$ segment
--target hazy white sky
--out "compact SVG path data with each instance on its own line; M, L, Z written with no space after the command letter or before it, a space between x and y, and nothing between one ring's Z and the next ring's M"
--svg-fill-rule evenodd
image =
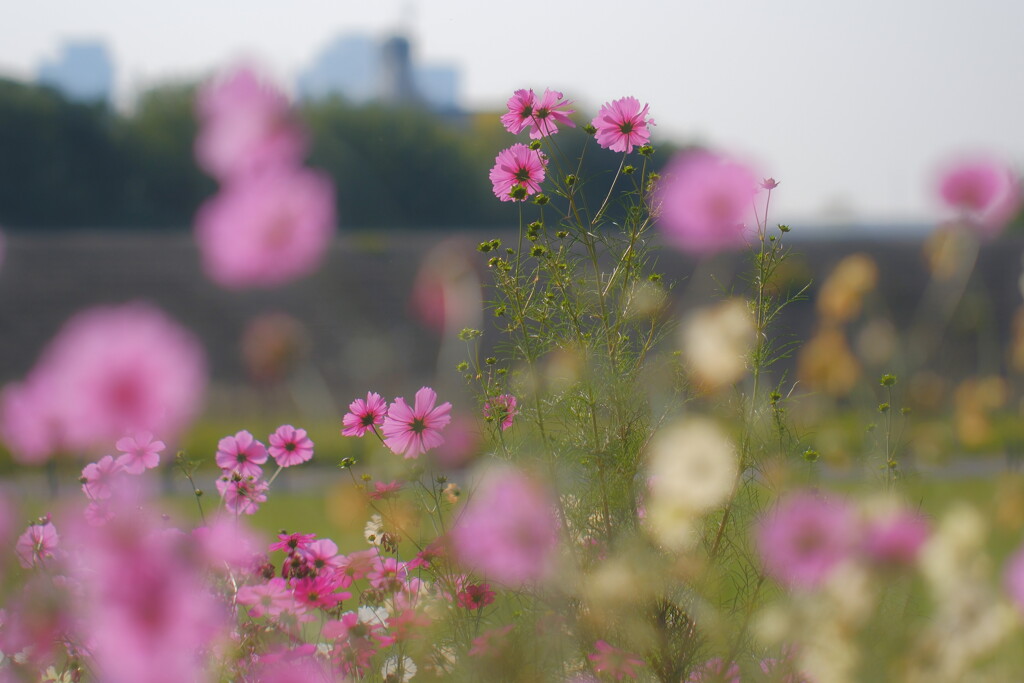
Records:
M1024 169L1024 0L858 0L603 0L508 3L480 0L185 0L158 3L123 0L6 0L0 8L0 75L30 79L41 60L55 56L62 39L101 38L107 43L117 64L119 88L126 93L168 77L193 78L244 57L256 58L287 82L338 34L360 31L381 35L397 27L409 31L417 60L452 64L460 68L462 104L471 107L499 107L516 87L562 89L589 118L602 102L630 94L649 103L656 121L655 138L702 142L737 154L782 181L774 220L926 220L937 215L931 191L936 166L959 152L986 151Z

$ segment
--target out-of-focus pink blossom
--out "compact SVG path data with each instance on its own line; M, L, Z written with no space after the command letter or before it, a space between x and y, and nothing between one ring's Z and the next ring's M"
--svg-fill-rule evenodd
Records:
M82 488L87 497L92 501L109 499L113 493L112 484L123 471L119 463L111 456L107 455L96 462L86 465L82 472L81 481Z
M250 68L241 68L206 84L198 93L196 105L200 126L195 145L196 160L202 168L220 181L229 181L241 175L256 173L282 166L292 166L301 162L307 150L306 136L294 120L286 97L275 87Z
M263 656L255 679L263 683L326 683L336 681L335 677L327 670L325 666L316 660L312 653L305 650L315 646L310 645L293 651Z
M160 311L142 302L120 306L89 308L70 319L46 348L24 383L6 388L3 397L0 418L3 436L16 458L24 462L38 462L59 449L86 451L99 444L109 444L129 432L146 430L171 435L179 433L197 413L206 385L206 367L204 353L194 336Z
M456 594L458 604L470 610L475 610L480 609L494 602L495 594L488 583L476 583L467 585Z
M1024 612L1024 546L1022 546L1011 558L1006 566L1005 575L1005 584L1010 596L1021 611Z
M744 165L707 151L691 151L677 154L665 168L655 190L652 201L652 209L656 213L659 226L669 244L687 252L708 253L744 246L744 219L751 214L757 186L754 174Z
M626 97L604 104L597 115L591 123L596 129L596 140L599 146L618 152L632 152L634 146L646 145L650 139L650 132L647 126L654 125L654 120L648 117L648 105L646 104L641 108L638 99L631 97Z
M413 459L445 442L440 432L450 421L451 403L447 402L436 406L437 394L430 387L423 387L416 392L414 405L411 409L402 397L398 397L389 407L382 428L385 444L395 453L401 455L407 459Z
M117 461L126 474L141 474L147 469L158 467L160 460L160 454L166 447L163 441L155 440L150 432L143 431L134 435L126 436L118 440L115 446L122 454Z
M636 679L637 670L645 665L645 661L637 656L624 650L615 647L603 640L598 640L595 644L596 652L589 654L588 658L592 661L594 670L599 673L604 673L618 681L624 678Z
M687 679L687 683L740 683L740 670L738 664L734 662L729 662L728 667L723 659L719 658L714 658L707 661L697 669L691 672Z
M471 648L468 653L470 657L488 657L497 655L501 650L503 644L507 642L506 637L515 627L514 623L508 625L491 629L483 633L471 642Z
M489 175L494 193L501 201L523 201L528 196L540 192L540 184L545 180L546 157L539 150L532 150L527 146L519 143L499 152ZM512 196L513 188L522 188L522 196L517 198Z
M512 394L502 394L485 402L483 409L484 416L498 421L503 431L512 426L514 418L517 414L517 400Z
M216 284L232 289L257 287L268 288L279 286L308 275L318 268L324 257L335 229L334 188L326 175L311 170L295 168L278 168L271 171L242 179L226 186L199 209L195 221L195 234L205 272Z
M238 589L235 600L240 604L249 607L249 615L255 619L266 615L274 617L278 616L284 612L297 612L303 610L296 601L291 590L283 578L276 577L263 584L243 586Z
M253 515L258 509L260 504L267 501L266 492L269 488L269 484L264 480L251 477L244 477L236 473L219 478L216 482L216 488L223 499L226 508L235 515Z
M54 558L59 544L59 536L52 522L48 521L42 523L30 525L24 533L18 538L15 548L15 553L21 566L28 569L38 565L45 565L50 560Z
M913 565L930 532L930 526L925 518L918 514L905 510L899 510L879 518L869 520L865 526L863 534L863 550L869 559L882 566L905 567Z
M263 546L258 535L240 519L219 518L206 526L199 527L193 530L192 537L198 545L200 555L206 559L210 567L216 570L223 570L225 566L235 569L247 569L261 556L260 550Z
M519 471L509 468L496 468L485 475L451 532L451 540L459 560L466 566L502 584L516 586L546 578L552 573L558 539L558 524L550 495L538 484Z
M828 500L812 493L798 493L779 503L778 507L762 519L757 529L757 544L767 573L784 584L792 587L813 588L822 583L838 565L851 557L859 541L859 526L851 508L843 502Z
M281 468L308 462L313 456L314 445L304 429L298 429L290 425L283 425L269 436L269 453Z
M1003 164L991 158L976 157L961 160L949 166L941 174L938 189L939 196L948 207L960 213L976 229L980 236L987 239L996 237L1021 208L1022 200L1021 182L1014 172Z

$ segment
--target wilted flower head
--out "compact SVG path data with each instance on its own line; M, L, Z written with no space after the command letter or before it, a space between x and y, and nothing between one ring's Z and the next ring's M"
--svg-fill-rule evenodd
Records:
M237 289L256 287L267 288L279 286L308 275L318 268L323 259L335 229L334 191L331 181L325 174L305 169L282 167L229 184L200 207L195 220L195 234L206 274L212 281L226 288Z
M502 584L516 586L546 578L552 572L558 537L558 526L550 495L536 483L518 470L502 467L487 471L450 534L456 554L463 564Z
M677 154L664 169L653 196L652 207L658 218L658 224L667 241L672 245L686 252L709 253L743 246L745 242L745 221L751 213L758 185L752 172L745 166L726 157L707 151L690 151Z
M654 125L654 121L648 117L648 105L644 104L642 109L638 100L632 97L626 97L604 104L591 124L597 129L596 140L599 146L618 152L631 152L635 146L640 146L648 143L650 139L649 125Z
M829 500L813 493L798 493L780 502L778 506L761 520L757 530L757 544L767 573L785 585L803 588L813 588L821 584L838 565L851 557L859 539L859 528L852 509L841 501Z
M996 237L1021 208L1022 194L1020 179L1005 165L990 158L978 157L959 161L943 171L939 182L938 193L947 206L961 213L977 231L981 237L990 238Z
M44 351L23 384L6 387L0 409L0 423L5 441L20 461L40 461L57 449L88 450L99 444L110 444L129 432L144 430L174 436L186 426L198 410L206 385L205 355L194 336L159 310L141 302L113 307L97 307L78 313L65 324Z

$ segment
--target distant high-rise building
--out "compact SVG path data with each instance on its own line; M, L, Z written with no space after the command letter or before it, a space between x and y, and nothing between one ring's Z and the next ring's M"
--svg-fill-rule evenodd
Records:
M111 101L114 79L114 67L106 46L100 41L73 41L62 44L57 60L43 62L39 67L37 81L41 84L54 87L70 99L80 101Z
M420 104L442 112L453 112L458 110L458 71L453 67L445 65L415 65L409 40L401 35L394 35L382 41L362 34L349 34L335 39L297 79L297 94L302 99L318 99L337 94L358 105L374 101L400 106Z

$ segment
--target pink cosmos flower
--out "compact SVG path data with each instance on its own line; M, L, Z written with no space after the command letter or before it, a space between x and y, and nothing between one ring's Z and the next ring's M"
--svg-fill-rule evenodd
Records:
M376 557L373 563L372 569L368 572L366 577L373 588L388 593L394 593L400 591L407 574L406 563L400 562L393 557L380 558Z
M82 490L91 501L109 499L112 494L111 484L122 471L121 465L108 454L96 462L86 465L82 472L81 478Z
M266 462L268 456L265 446L253 437L251 433L246 430L241 430L234 435L220 439L216 456L216 463L226 473L237 473L242 477L259 477L262 473L261 465Z
M635 146L646 145L651 137L647 126L654 125L653 119L648 118L648 104L641 109L638 99L631 97L625 97L603 105L598 114L592 121L592 125L597 129L596 140L599 146L618 152L631 152Z
M174 435L184 428L196 413L206 386L206 367L204 353L195 337L156 308L138 302L121 306L90 308L72 317L46 347L24 383L6 388L0 408L0 430L17 460L38 462L57 450L87 451L99 444L109 444L129 432L145 430Z
M561 92L546 89L544 95L539 102L533 90L517 90L507 102L509 112L501 116L502 123L509 132L517 134L526 128L532 128L530 135L531 139L538 139L555 134L558 130L558 123L572 127L576 126L567 116L575 112L567 107L573 102L564 100Z
M305 651L316 646L310 645L283 654L265 655L260 658L260 666L254 679L264 683L329 683L336 680L333 674L314 658L313 653Z
M54 525L47 519L44 523L30 525L24 533L18 538L15 548L15 552L20 565L27 570L38 565L45 565L47 560L54 558L59 542L59 536Z
M114 517L114 512L109 500L92 500L86 507L83 512L83 516L87 523L92 526L101 526L109 522Z
M456 594L458 604L467 609L472 610L480 609L494 602L495 594L488 583L469 584Z
M803 588L814 588L824 581L836 566L851 557L859 539L858 523L851 509L846 503L827 500L812 493L798 493L783 501L759 523L756 540L766 572L787 586Z
M274 433L269 436L269 453L281 467L288 467L309 461L313 456L314 445L304 429L297 429L290 425L282 425Z
M166 447L165 443L158 440L154 441L152 433L146 431L142 431L135 434L123 437L117 441L115 447L122 453L117 460L118 464L125 473L135 475L143 473L147 469L158 467L160 460L160 454Z
M335 561L335 568L337 572L348 577L354 582L364 577L372 570L374 562L377 557L377 551L374 549L366 549L368 550L356 551L347 555L338 555Z
M757 188L755 176L747 167L721 156L704 151L678 153L666 167L653 195L652 208L657 215L659 227L669 243L685 252L710 253L744 246L744 218L750 214Z
M707 661L697 669L691 672L687 679L687 683L740 683L740 669L737 663L731 661L728 666L721 658L714 658Z
M341 558L338 554L338 547L331 539L321 539L309 542L301 552L307 563L313 570L316 573L325 568L335 569L340 568Z
M307 150L306 136L294 121L286 96L250 68L241 68L202 87L196 98L196 110L201 123L195 144L195 155L199 166L222 182L282 166L293 166L301 162Z
M527 196L540 192L540 184L545 180L546 157L538 150L531 150L528 146L518 143L498 153L496 162L489 175L495 195L502 201L514 201L512 194L513 188L524 188L526 193L519 199L524 201Z
M627 677L632 679L636 679L637 669L645 665L645 661L633 654L615 647L603 640L598 640L595 644L596 652L589 654L588 658L592 661L594 670L600 673L606 673L617 681Z
M239 570L258 565L260 559L266 557L259 551L263 544L250 527L237 518L229 519L222 517L206 526L200 526L193 530L191 535L196 544L200 554L211 568L217 571L223 571L227 566Z
M236 515L244 514L249 515L255 514L260 504L267 501L266 492L269 488L269 484L265 481L249 476L243 477L237 473L219 478L216 483L217 490L224 500L225 506L229 511Z
M340 433L344 436L354 436L361 437L368 431L383 424L387 409L387 404L380 395L374 392L368 392L366 399L355 399L349 406L349 411L343 418L344 429Z
M471 648L468 652L469 656L478 656L489 657L497 654L501 651L502 645L506 642L506 637L514 628L515 624L508 624L508 625L488 630L483 633L471 642Z
M1006 166L990 158L977 157L960 161L947 168L941 175L938 190L940 196L947 206L961 213L977 230L980 236L987 239L996 237L1021 208L1022 200L1021 180Z
M505 585L516 586L546 578L551 573L558 542L558 524L550 494L521 472L510 468L497 468L486 474L451 532L451 541L458 557L463 564Z
M1019 609L1024 613L1024 545L1012 557L1006 565L1005 574L1005 586L1011 597Z
M249 615L255 619L265 615L278 616L284 612L295 612L302 609L297 605L292 592L283 578L276 577L263 584L240 587L236 594L236 603L249 607Z
M863 549L868 558L877 564L888 567L908 567L914 564L921 548L930 535L930 526L927 520L920 515L906 510L900 510L883 518L872 520L867 523L864 530Z
M332 609L343 601L352 597L350 592L336 592L338 588L342 587L340 578L331 574L321 574L314 577L304 577L293 581L292 591L295 598L300 604L313 609L319 608Z
M395 453L410 459L416 458L421 454L444 443L440 430L450 422L451 403L447 402L435 407L437 395L430 387L423 387L416 393L414 407L410 408L400 396L390 405L382 427L385 445Z
M402 484L396 480L389 483L375 482L374 485L375 490L369 494L369 498L373 500L378 500L391 498L396 493L402 489Z
M276 287L306 276L318 268L326 253L335 229L334 191L330 179L322 173L299 168L277 168L255 176L247 176L222 188L220 192L201 206L195 218L195 234L206 275L218 285L231 289Z
M306 549L315 537L315 534L302 534L300 533L288 534L283 533L278 535L278 541L270 545L268 549L269 551L279 550L287 552L300 552Z
M506 430L512 426L514 417L517 415L517 400L512 394L502 394L484 403L483 412L484 416L499 421L502 431Z

